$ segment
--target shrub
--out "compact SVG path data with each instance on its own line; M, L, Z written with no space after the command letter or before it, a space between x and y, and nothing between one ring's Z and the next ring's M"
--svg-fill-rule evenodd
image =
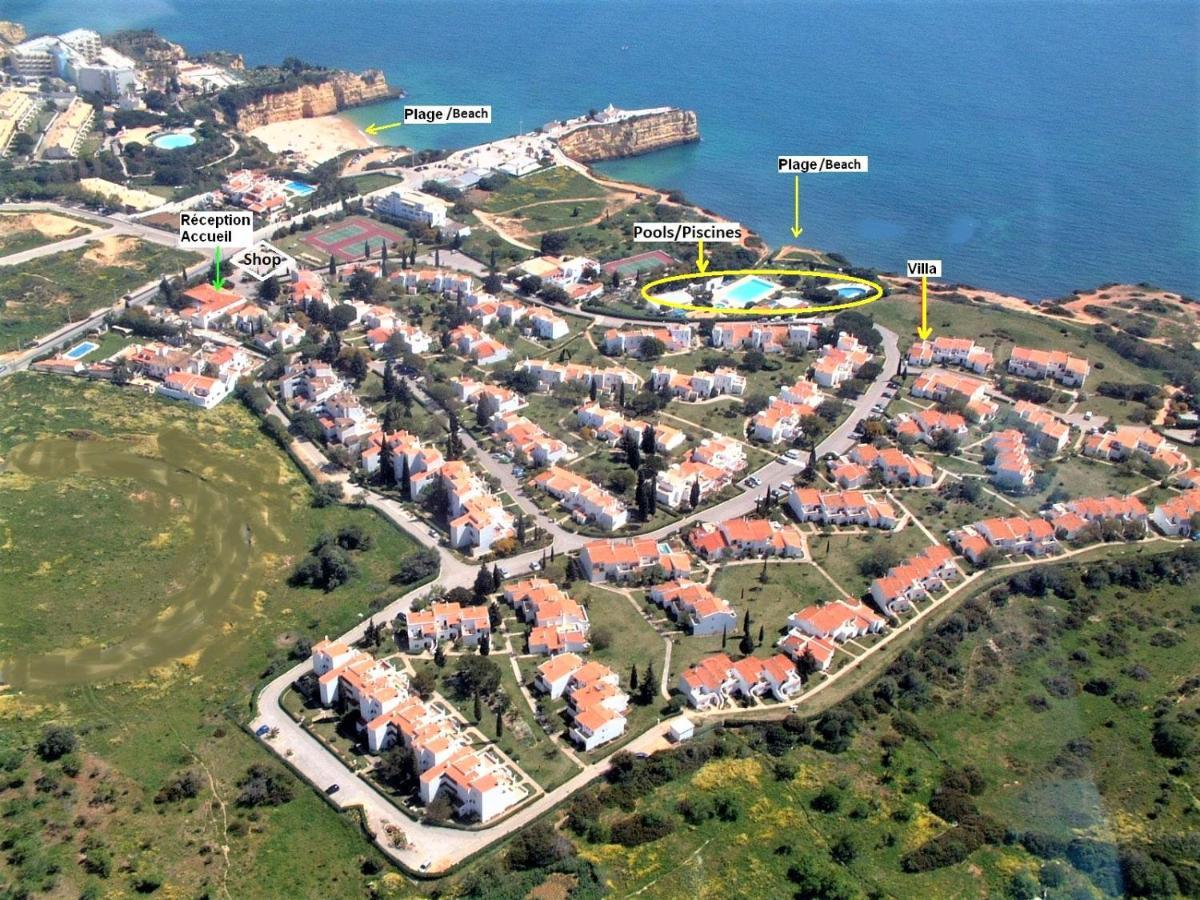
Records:
M839 792L832 787L826 786L814 797L810 803L811 808L819 812L826 813L834 813L838 811L841 805L841 797Z
M291 786L285 779L282 773L264 764L257 763L250 766L245 776L236 783L241 790L236 801L238 805L243 807L278 806L291 800L293 795Z
M674 823L669 819L654 813L638 813L619 820L611 826L611 841L628 847L636 846L658 840L672 833L675 829Z
M188 770L177 775L162 786L154 798L156 804L175 802L196 797L203 786L201 776L195 770Z
M36 751L39 757L46 761L53 761L75 751L79 742L73 730L63 726L50 725L45 728L41 737L36 746Z

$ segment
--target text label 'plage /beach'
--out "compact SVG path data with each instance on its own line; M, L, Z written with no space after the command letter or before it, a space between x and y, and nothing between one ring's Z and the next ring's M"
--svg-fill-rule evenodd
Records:
M492 109L490 105L415 105L404 107L403 124L412 125L427 124L431 125L468 123L475 124L490 124L492 120Z
M778 171L790 174L809 174L842 172L857 173L864 173L868 171L868 156L778 156Z

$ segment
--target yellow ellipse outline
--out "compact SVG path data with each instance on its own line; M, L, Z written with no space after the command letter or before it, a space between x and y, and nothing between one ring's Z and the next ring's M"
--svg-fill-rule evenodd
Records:
M768 316L821 314L864 306L882 299L884 288L879 282L840 273L790 269L739 269L684 273L667 276L650 281L641 288L642 298L654 304L688 311L712 313L719 315L741 316L746 315ZM722 277L732 275L811 276L833 280L854 282L874 289L875 293L851 302L819 306L811 306L766 310L721 308L664 300L651 296L647 291L658 285L704 278Z

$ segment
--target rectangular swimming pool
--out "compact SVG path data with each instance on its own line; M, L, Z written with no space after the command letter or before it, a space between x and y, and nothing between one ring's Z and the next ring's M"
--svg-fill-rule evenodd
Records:
M725 303L740 306L750 305L768 296L778 290L778 286L762 278L755 276L745 276L720 291L720 299Z
M90 341L84 341L72 348L64 354L65 357L73 360L77 360L97 349L99 345Z
M315 192L316 188L308 184L296 181L288 181L284 186L287 191L298 197L306 196Z

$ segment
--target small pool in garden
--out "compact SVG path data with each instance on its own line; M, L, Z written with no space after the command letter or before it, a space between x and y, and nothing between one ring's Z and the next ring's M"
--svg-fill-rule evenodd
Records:
M868 293L868 289L864 286L856 285L837 285L832 288L841 298L849 300L858 298L864 296Z
M152 139L152 144L159 149L170 150L183 148L196 144L197 140L193 133L182 132L169 132L158 135Z
M98 349L99 344L89 341L85 341L76 345L64 354L67 359L77 360Z

